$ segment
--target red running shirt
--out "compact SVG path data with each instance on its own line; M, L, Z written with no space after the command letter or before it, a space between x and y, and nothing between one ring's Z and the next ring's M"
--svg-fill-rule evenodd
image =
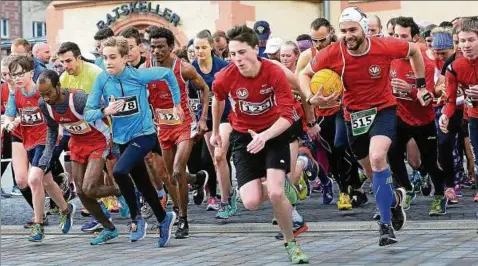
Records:
M233 63L229 65L216 74L212 89L217 100L222 101L229 97L231 104L231 110L229 117L233 129L239 132L247 133L249 129L260 132L269 128L282 116L292 124L294 121L294 99L291 89L284 72L280 67L271 62L258 58L261 62L261 68L257 76L253 78L244 77Z
M342 41L334 43L325 48L314 57L311 62L312 71L316 72L322 69L332 69L342 77L345 90L343 94L343 103L345 107L344 114L346 120L350 120L350 111L358 111L370 109L375 107L379 110L396 105L395 97L393 96L389 80L390 66L392 60L409 56L410 46L408 42L392 38L367 38L369 43L368 49L363 55L351 55Z

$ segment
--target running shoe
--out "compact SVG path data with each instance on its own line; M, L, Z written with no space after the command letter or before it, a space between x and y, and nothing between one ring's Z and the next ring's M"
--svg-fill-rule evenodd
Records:
M80 212L81 216L84 217L91 217L91 215L87 209L83 206L82 205Z
M379 223L380 229L379 228L380 235L379 242L379 246L384 246L397 243L398 242L395 236L392 226L389 224L383 224Z
M119 209L119 213L121 217L125 217L129 216L129 208L123 195L122 195L118 197ZM165 207L164 208L165 210Z
M284 187L285 195L292 205L296 205L296 204L298 200L298 192L296 188L295 187L286 176L285 178Z
M330 178L328 178L328 183L324 185L323 184L323 189L322 196L323 204L330 204L333 200L334 191L333 193L334 187L333 180Z
M458 200L456 195L455 193L455 189L453 188L447 188L445 191L445 196L447 199L448 200L447 204L452 205L458 204Z
M455 187L455 193L457 197L463 197L462 190L461 191L461 187L458 183Z
M298 196L300 200L304 200L307 198L308 192L308 186L307 184L308 180L305 180L304 174L302 170L298 184L297 183L296 187L298 191Z
M393 208L391 208L391 215L392 213L391 222L392 227L395 231L399 231L402 229L406 222L406 214L404 210L404 206L406 195L406 191L402 188L398 188L397 190L396 188L394 195L396 195L397 199L397 205Z
M205 198L206 193L205 192L205 186L207 183L209 176L207 172L203 170L202 170L197 173L196 174L196 184L194 184L192 188L193 190L193 200L196 205L201 205L203 202Z
M43 225L34 223L36 224L33 224L30 229L31 231L30 235L28 239L29 241L36 242L40 242L43 240L44 236L44 229Z
M303 157L307 160L304 162L304 167L303 171L304 175L309 181L313 181L317 179L318 177L319 170L319 166L317 162L312 155L310 150L306 147L300 147L298 153L298 157Z
M431 194L432 190L432 186L431 182L430 177L427 173L425 176L421 176L421 192L423 196L428 196Z
M8 193L2 188L1 189L1 197L6 198L11 198L12 194Z
M169 242L171 236L172 230L173 225L176 218L176 214L173 212L167 212L164 220L159 226L159 236L158 243L159 247L165 247Z
M207 203L208 203L206 210L209 211L218 211L219 209L218 201L216 197L210 197Z
M183 239L188 238L190 237L189 232L189 227L186 220L182 217L180 217L179 220L176 231L175 236L176 239Z
M230 215L231 207L229 203L225 203L221 201L219 203L219 208L217 213L216 214L216 219L228 219Z
M50 207L46 214L49 215L56 215L60 213L60 211L59 207L55 204L55 205Z
M130 228L130 240L131 242L135 242L143 239L146 235L147 222L140 216L138 216L135 220L131 221Z
M89 221L81 226L80 230L84 232L92 232L99 229L100 228L102 228L102 224L92 216L91 216Z
M24 224L24 229L28 229L32 227L34 223L34 216L30 221ZM49 221L47 216L46 213L43 217L43 226L45 226L49 225Z
M90 244L93 245L98 245L105 244L106 242L116 238L119 236L119 233L117 229L116 228L112 231L108 229L104 229L96 236L91 240Z
M141 211L141 215L142 215L144 219L148 219L149 218L153 215L153 211L149 204L147 203L146 203L142 206Z
M233 188L232 189L232 193L229 198L228 201L231 208L229 212L229 216L233 216L237 214L238 214L239 210L238 209L238 205L237 205L239 198L239 194L237 189Z
M421 176L419 171L414 170L412 173L412 175L410 177L411 184L412 184L415 191L416 192L420 192L422 185L422 181Z
M293 240L289 242L284 244L285 247L290 261L294 264L307 264L309 261L309 257L305 254L302 251L300 247L296 242L297 241Z
M431 209L429 213L429 216L438 216L445 215L446 213L447 198L442 196L436 195L435 195L433 199Z
M174 222L174 226L178 225L179 221L179 207L173 206L173 212L175 212L176 216L176 220Z
M352 208L362 207L363 206L368 202L368 198L365 192L358 190L351 189L350 191Z
M403 208L406 210L408 210L410 209L410 205L415 202L416 197L416 193L413 191L407 191L406 194L406 196Z
M374 219L372 220L380 220L381 216L380 211L378 207L376 207L372 218Z
M11 193L11 195L16 196L21 196L22 194L18 186L14 185L16 186L13 186Z
M351 200L349 195L345 193L340 193L339 195L339 199L337 202L338 211L339 210L351 210L352 208Z
M75 213L76 207L76 206L70 203L68 203L68 211L66 214L60 213L60 221L59 225L63 233L66 234L69 232L73 225L73 218Z
M307 224L303 221L301 222L294 222L293 225L293 233L294 237L296 237L305 232L309 229L308 228ZM283 240L284 238L283 234L284 233L280 232L274 237L278 240Z

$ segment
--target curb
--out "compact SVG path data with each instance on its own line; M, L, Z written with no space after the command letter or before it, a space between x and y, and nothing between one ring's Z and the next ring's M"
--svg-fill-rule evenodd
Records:
M278 226L264 223L233 223L229 224L190 224L190 233L265 233L278 231ZM446 221L408 221L403 229L404 231L421 230L478 230L478 220L448 220ZM379 229L376 221L369 221L365 222L311 222L307 223L308 228L308 232L335 232L358 231L376 231ZM29 232L20 225L2 225L0 231L1 235L24 235ZM45 226L45 233L52 235L61 235L62 233L56 225ZM76 225L72 229L68 235L84 235L85 233L80 230L80 226ZM120 233L125 234L129 233L127 225L116 225Z

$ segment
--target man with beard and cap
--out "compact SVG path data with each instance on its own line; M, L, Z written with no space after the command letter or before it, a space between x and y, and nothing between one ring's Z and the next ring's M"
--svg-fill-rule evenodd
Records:
M299 79L303 91L309 89L312 78L316 72L322 69L331 69L340 75L344 88L342 99L344 108L348 138L353 153L364 169L368 177L373 177L373 190L381 216L379 224L380 228L379 246L397 243L397 239L394 234L394 230L401 230L406 220L406 215L403 209L403 205L406 192L401 188L394 190L390 170L387 161L387 153L396 134L396 101L388 81L389 77L390 61L394 59L409 57L416 78L417 98L423 106L430 104L431 98L426 88L424 62L419 49L415 44L400 40L389 38L369 38L365 35L368 29L366 16L358 7L349 7L343 10L339 20L339 24L342 40L330 45L317 54L300 74ZM339 93L335 92L329 96L325 96L320 93L308 96L307 103L318 106L332 103L340 97Z

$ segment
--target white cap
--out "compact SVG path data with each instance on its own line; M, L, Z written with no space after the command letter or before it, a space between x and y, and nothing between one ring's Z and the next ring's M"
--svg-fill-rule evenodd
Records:
M283 41L281 38L275 37L267 40L266 47L266 48L264 51L264 53L269 54L274 54L279 51Z
M357 7L346 7L342 12L339 19L339 23L350 21L358 23L362 28L365 34L367 34L368 30L368 20L366 15Z

